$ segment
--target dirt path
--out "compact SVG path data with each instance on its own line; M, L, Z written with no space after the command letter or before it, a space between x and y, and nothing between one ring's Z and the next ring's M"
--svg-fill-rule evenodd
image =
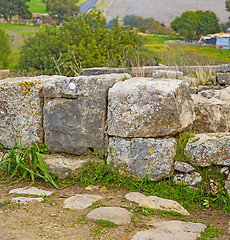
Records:
M86 214L94 208L101 206L115 206L131 208L135 208L137 205L126 200L123 196L129 192L125 190L109 190L102 186L95 186L89 190L76 185L60 190L46 188L38 184L34 185L45 190L52 190L54 194L45 198L45 202L39 203L30 203L27 205L18 205L10 202L11 198L19 195L13 194L9 194L9 190L20 187L29 186L25 182L17 185L11 186L4 184L0 184L0 240L38 240L42 239L59 240L74 240L109 239L125 240L130 239L134 236L136 232L145 230L151 227L151 224L165 220L176 219L180 220L180 217L175 217L151 215L147 217L142 215L140 212L134 213L131 224L122 226L112 227L107 227L103 228L95 222L86 218ZM228 224L230 217L227 213L221 213L209 209L205 210L196 210L186 219L205 223L209 222L214 226L221 230L220 237L214 239L230 239L230 235L227 234ZM71 210L63 208L63 203L65 199L76 194L98 194L104 198L86 210Z

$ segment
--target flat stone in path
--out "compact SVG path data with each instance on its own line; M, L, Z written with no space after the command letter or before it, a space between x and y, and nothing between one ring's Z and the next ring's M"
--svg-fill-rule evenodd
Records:
M74 196L70 197L65 200L64 204L64 208L75 209L85 209L90 206L95 202L98 200L102 199L102 197L98 195L91 195L77 194Z
M148 208L157 209L167 211L174 211L180 213L184 215L190 215L188 211L181 205L175 201L158 197L154 196L145 196L145 195L138 192L133 192L126 194L125 197L127 200L136 202L137 203L141 206Z
M131 219L132 213L127 210L123 208L117 207L102 207L93 210L87 214L87 218L95 220L99 220L101 219L110 221L115 223L119 225L132 223L131 222Z
M205 230L206 226L205 224L177 221L167 221L159 223L158 223L154 225L154 229L150 229L152 230L138 232L132 239L133 240L185 240L196 240L199 236L200 238L200 233Z
M53 193L52 191L48 191L36 188L37 187L32 187L28 188L26 187L24 188L19 188L10 190L10 192L8 193L12 194L10 193L24 194L33 195L44 196L48 196L52 194Z
M41 198L34 198L20 197L16 197L12 199L11 198L11 202L15 202L21 204L26 204L30 202L41 202L45 199Z

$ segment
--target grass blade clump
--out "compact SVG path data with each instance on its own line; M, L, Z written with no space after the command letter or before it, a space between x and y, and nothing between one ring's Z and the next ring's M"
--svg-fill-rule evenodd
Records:
M31 186L37 177L51 183L55 188L58 188L57 184L54 181L52 177L49 173L47 167L41 154L38 145L34 143L27 148L23 150L22 146L20 141L20 144L17 144L9 150L5 150L4 144L0 146L3 151L3 155L0 164L0 170L3 174L3 178L8 182L12 179L17 179L10 184L17 183L24 179L33 181L31 183Z

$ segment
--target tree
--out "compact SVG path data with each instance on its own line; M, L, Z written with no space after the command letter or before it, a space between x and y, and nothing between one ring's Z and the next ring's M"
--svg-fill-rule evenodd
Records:
M201 35L205 34L210 34L215 33L220 31L220 26L218 20L218 19L214 13L210 11L202 11L200 10L195 12L191 11L187 11L183 13L182 14L181 16L172 21L170 25L173 30L189 39L193 39L194 38L199 39Z
M137 48L142 44L141 37L130 30L125 30L120 27L116 19L111 30L106 29L105 25L106 21L101 12L90 12L85 15L80 14L77 18L72 18L67 21L63 21L63 25L59 27L47 27L43 30L39 32L33 37L26 40L21 50L19 64L19 69L24 70L35 69L40 70L45 74L60 74L70 76L74 76L80 67L101 67L107 65L117 67L127 65L134 54L133 49Z
M0 14L6 21L9 17L11 20L12 16L18 15L19 19L21 18L26 19L30 19L32 16L31 12L28 10L28 6L25 4L28 2L30 2L30 0L0 0Z
M43 1L46 5L46 11L49 12L51 17L59 23L64 20L67 20L68 17L72 17L77 16L79 12L79 8L77 4L78 2L78 0L43 0Z
M152 18L143 18L139 16L132 15L128 15L123 18L124 24L125 26L129 26L132 28L136 27L136 28L148 30L146 31L150 32L163 32L165 27L164 25L159 23L159 22Z
M0 69L5 68L7 67L8 61L8 57L11 52L10 42L9 38L6 34L4 30L5 29L0 28Z
M226 10L230 12L230 0L226 0Z

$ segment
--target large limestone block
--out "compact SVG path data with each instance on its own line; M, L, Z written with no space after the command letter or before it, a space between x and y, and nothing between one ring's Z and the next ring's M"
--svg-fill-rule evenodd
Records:
M178 71L166 70L156 70L158 71L154 71L152 75L153 78L157 78L160 79L164 78L171 79L182 79L183 77L183 72Z
M153 181L169 177L173 174L173 157L175 154L175 139L171 138L167 139L152 139L134 138L130 140L126 140L121 138L109 138L109 150L108 161L112 161L117 165L121 164L121 171L128 173L137 177L142 178L146 176Z
M6 79L0 82L0 142L4 144L7 148L8 147L14 146L15 142L19 143L21 138L22 146L30 145L32 141L38 143L43 142L43 136L44 134L42 122L42 114L43 99L41 91L42 86L45 82L50 81L56 77L41 76L39 77L26 77L22 78Z
M218 134L212 133L214 134L198 134L196 135L192 138L190 138L185 148L186 155L190 158L190 162L194 165L205 167L213 165L219 165L230 166L230 133L226 133Z
M85 76L73 78L67 78L49 83L45 84L43 88L43 92L45 100L44 111L44 120L45 142L48 149L52 152L66 152L74 154L84 154L88 149L92 149L94 148L103 152L105 147L106 116L107 112L107 101L108 89L114 85L114 83L121 81L130 76L126 74L111 74L109 75Z
M194 116L194 112L193 101L191 97L189 88L187 84L180 80L170 79L162 79L158 80L149 78L134 78L129 80L117 83L109 90L108 117L108 133L110 136L125 137L149 137L164 136L180 132L193 122Z
M230 87L220 90L211 90L203 91L196 95L191 95L194 101L196 118L193 125L197 133L218 132L228 132L230 129Z

